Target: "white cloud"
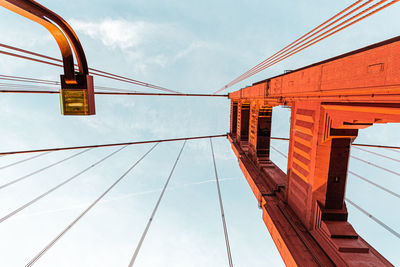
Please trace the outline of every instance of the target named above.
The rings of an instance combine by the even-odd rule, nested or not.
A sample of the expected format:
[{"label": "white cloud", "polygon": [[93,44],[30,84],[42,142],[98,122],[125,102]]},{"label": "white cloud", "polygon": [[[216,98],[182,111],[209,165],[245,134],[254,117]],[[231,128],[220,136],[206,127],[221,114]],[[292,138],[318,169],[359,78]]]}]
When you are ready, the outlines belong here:
[{"label": "white cloud", "polygon": [[150,36],[162,30],[163,25],[142,21],[130,21],[122,19],[111,19],[107,18],[99,22],[87,21],[83,21],[72,19],[71,23],[76,30],[85,34],[94,39],[99,39],[105,46],[118,47],[121,49],[125,49],[137,46],[141,44]]},{"label": "white cloud", "polygon": [[196,50],[210,47],[207,43],[197,39],[195,35],[187,31],[178,25],[170,23],[156,23],[140,20],[134,20],[108,18],[98,21],[87,21],[71,19],[70,22],[73,27],[78,33],[88,36],[92,39],[97,40],[110,49],[120,49],[124,56],[132,62],[135,62],[134,71],[143,73],[151,67],[166,68],[187,57]]}]

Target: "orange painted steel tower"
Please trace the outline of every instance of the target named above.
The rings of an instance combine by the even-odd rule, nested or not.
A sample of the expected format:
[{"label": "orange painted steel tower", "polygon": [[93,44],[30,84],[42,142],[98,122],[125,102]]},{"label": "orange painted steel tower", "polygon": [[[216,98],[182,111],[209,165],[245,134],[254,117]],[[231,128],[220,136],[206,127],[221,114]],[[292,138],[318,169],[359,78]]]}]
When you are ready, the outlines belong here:
[{"label": "orange painted steel tower", "polygon": [[[228,136],[241,168],[263,211],[263,219],[284,261],[287,266],[392,266],[388,261],[356,233],[351,224],[347,222],[348,213],[344,202],[348,164],[351,145],[357,136],[359,129],[364,129],[376,123],[400,122],[400,36],[299,69],[255,83],[250,86],[229,94],[231,101],[230,132]],[[287,176],[269,159],[270,151],[271,125],[272,107],[282,105],[291,106],[291,124]]]}]

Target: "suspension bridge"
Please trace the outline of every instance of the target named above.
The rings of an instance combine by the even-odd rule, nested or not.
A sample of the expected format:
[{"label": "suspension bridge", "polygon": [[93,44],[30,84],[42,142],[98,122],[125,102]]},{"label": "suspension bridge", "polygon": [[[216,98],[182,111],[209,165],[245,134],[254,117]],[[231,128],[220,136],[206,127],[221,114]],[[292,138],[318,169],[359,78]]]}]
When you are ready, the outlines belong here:
[{"label": "suspension bridge", "polygon": [[[386,40],[294,70],[256,82],[249,86],[227,93],[227,89],[322,41],[367,19],[397,3],[399,0],[362,0],[356,1],[258,64],[221,87],[206,93],[187,93],[175,88],[168,88],[106,71],[89,67],[82,45],[72,27],[56,13],[31,0],[0,0],[0,5],[45,27],[56,40],[62,55],[61,59],[6,43],[0,43],[0,54],[6,57],[29,61],[39,66],[54,67],[63,72],[59,80],[4,74],[0,74],[0,93],[11,94],[60,95],[60,108],[63,115],[86,116],[98,113],[95,96],[108,97],[116,96],[137,97],[141,96],[166,97],[190,97],[202,99],[230,100],[230,115],[229,132],[211,135],[183,136],[153,140],[128,140],[106,143],[88,143],[84,145],[53,146],[0,151],[0,172],[10,175],[0,186],[0,191],[13,192],[17,197],[25,193],[17,188],[25,183],[31,183],[65,163],[76,172],[70,172],[50,185],[43,179],[35,187],[35,195],[23,198],[0,216],[0,226],[11,223],[29,209],[39,205],[54,193],[77,184],[97,168],[104,166],[117,155],[138,146],[141,153],[131,157],[125,155],[126,162],[113,162],[119,171],[104,183],[96,195],[65,221],[58,222],[56,234],[41,242],[42,246],[35,248],[25,266],[40,264],[65,238],[71,235],[78,224],[105,202],[116,188],[127,182],[137,169],[163,145],[173,144],[177,151],[170,152],[168,159],[160,159],[147,167],[170,164],[165,174],[157,180],[164,179],[161,187],[153,192],[156,196],[153,207],[144,221],[129,255],[123,260],[127,266],[134,266],[157,217],[188,146],[197,143],[206,144],[208,153],[217,209],[225,250],[227,266],[235,266],[235,252],[229,230],[230,220],[225,211],[227,197],[223,193],[224,180],[228,177],[222,177],[214,144],[222,139],[228,139],[240,167],[262,211],[262,218],[286,266],[393,266],[384,253],[378,250],[359,234],[356,226],[348,219],[352,212],[358,212],[397,242],[400,237],[398,226],[375,215],[367,203],[359,203],[346,192],[347,183],[362,183],[378,194],[383,194],[394,202],[400,198],[399,188],[387,186],[364,171],[371,169],[381,177],[391,179],[399,177],[399,146],[356,142],[359,133],[375,124],[400,123],[400,75],[399,68],[400,36]],[[280,106],[289,107],[291,112],[290,129],[286,137],[271,135],[274,108]],[[96,78],[101,78],[120,84],[141,87],[141,91],[115,86],[97,85]],[[100,150],[102,156],[93,161],[93,152]],[[72,168],[70,162],[79,165],[80,169]],[[393,216],[398,219],[398,213],[394,207]],[[193,181],[194,185],[203,183],[208,181]],[[35,167],[25,168],[30,163]],[[39,162],[44,158],[46,165]]]}]

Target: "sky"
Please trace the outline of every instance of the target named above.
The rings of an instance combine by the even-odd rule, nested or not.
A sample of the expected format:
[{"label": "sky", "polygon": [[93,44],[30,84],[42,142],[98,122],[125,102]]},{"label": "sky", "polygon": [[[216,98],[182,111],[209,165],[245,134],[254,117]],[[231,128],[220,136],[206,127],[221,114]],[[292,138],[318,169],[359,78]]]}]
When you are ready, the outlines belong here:
[{"label": "sky", "polygon": [[[271,1],[252,0],[244,1],[164,1],[146,0],[124,1],[71,1],[53,0],[39,2],[63,17],[75,30],[84,48],[89,66],[179,91],[191,93],[211,93],[349,5],[352,1],[317,1],[313,0]],[[61,116],[58,95],[1,94],[0,99],[0,151],[17,150],[221,134],[229,131],[229,101],[224,98],[201,98],[126,96],[96,96],[96,115],[85,117]],[[228,266],[209,140],[188,141],[134,266]],[[183,142],[160,144],[37,262],[35,266],[127,266]],[[0,266],[23,266],[73,220],[149,149],[150,145],[129,146],[51,194],[0,224]],[[284,266],[262,220],[262,212],[238,165],[227,138],[213,139],[234,266]],[[233,91],[257,81],[399,35],[399,3],[229,89]],[[109,154],[118,148],[96,148],[11,186],[0,190],[0,216],[3,216]],[[55,41],[43,27],[0,7],[0,42],[60,58],[60,54]],[[350,175],[345,195],[394,229],[400,232],[399,200]],[[394,264],[400,265],[398,254],[399,240],[348,204],[350,221],[358,233]],[[61,69],[0,55],[0,74],[58,80]],[[6,183],[78,152],[66,151],[50,153],[18,165],[0,170],[0,179]],[[360,132],[355,142],[388,145],[400,145],[398,125],[375,125]],[[351,159],[350,169],[400,193],[399,177]],[[290,109],[277,107],[273,112],[272,136],[289,136]],[[353,154],[398,171],[400,165],[353,148]],[[95,85],[143,91],[148,89],[95,77]],[[0,167],[31,156],[31,155],[0,157]],[[286,171],[286,159],[273,152],[271,158],[282,170]],[[277,141],[272,144],[287,154],[287,142]],[[399,152],[385,151],[387,155],[399,158]]]}]

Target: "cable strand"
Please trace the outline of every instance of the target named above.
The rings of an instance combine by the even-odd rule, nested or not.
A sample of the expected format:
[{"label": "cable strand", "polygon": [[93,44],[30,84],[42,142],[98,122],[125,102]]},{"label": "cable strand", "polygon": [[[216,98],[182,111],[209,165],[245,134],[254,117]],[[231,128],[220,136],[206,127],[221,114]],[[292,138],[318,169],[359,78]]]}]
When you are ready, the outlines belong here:
[{"label": "cable strand", "polygon": [[158,208],[160,204],[168,185],[174,172],[176,166],[181,156],[183,150],[186,144],[187,140],[185,140],[176,159],[168,177],[166,183],[165,183],[160,195],[154,208],[149,219],[145,228],[139,241],[132,257],[128,265],[130,267],[132,267],[137,257],[145,238],[153,220],[156,214]]},{"label": "cable strand", "polygon": [[89,148],[74,154],[63,159],[51,164],[32,172],[28,174],[16,179],[2,185],[0,185],[0,190],[1,190],[9,186],[13,185],[30,177],[36,174],[46,170],[52,167],[60,164],[79,155],[84,153],[92,149],[93,148]]},{"label": "cable strand", "polygon": [[210,143],[212,155],[214,170],[217,188],[218,196],[219,200],[219,204],[223,226],[224,232],[225,241],[226,245],[227,255],[230,267],[233,267],[233,264],[231,252],[229,241],[228,233],[225,219],[225,215],[224,210],[221,193],[219,182],[218,175],[215,158],[212,140],[210,137]]},{"label": "cable strand", "polygon": [[29,267],[36,263],[56,242],[72,228],[75,224],[93,208],[101,199],[119,183],[127,174],[145,158],[159,143],[157,143],[153,146],[138,160],[118,179],[105,191],[74,220],[63,230],[47,245],[26,264],[26,267]]},{"label": "cable strand", "polygon": [[69,178],[60,183],[37,197],[14,210],[1,218],[0,219],[0,223],[1,223],[15,215],[38,201],[68,183],[75,179],[81,175],[109,158],[123,149],[127,147],[128,146],[124,146],[109,154],[105,157],[96,162],[88,167]]}]

